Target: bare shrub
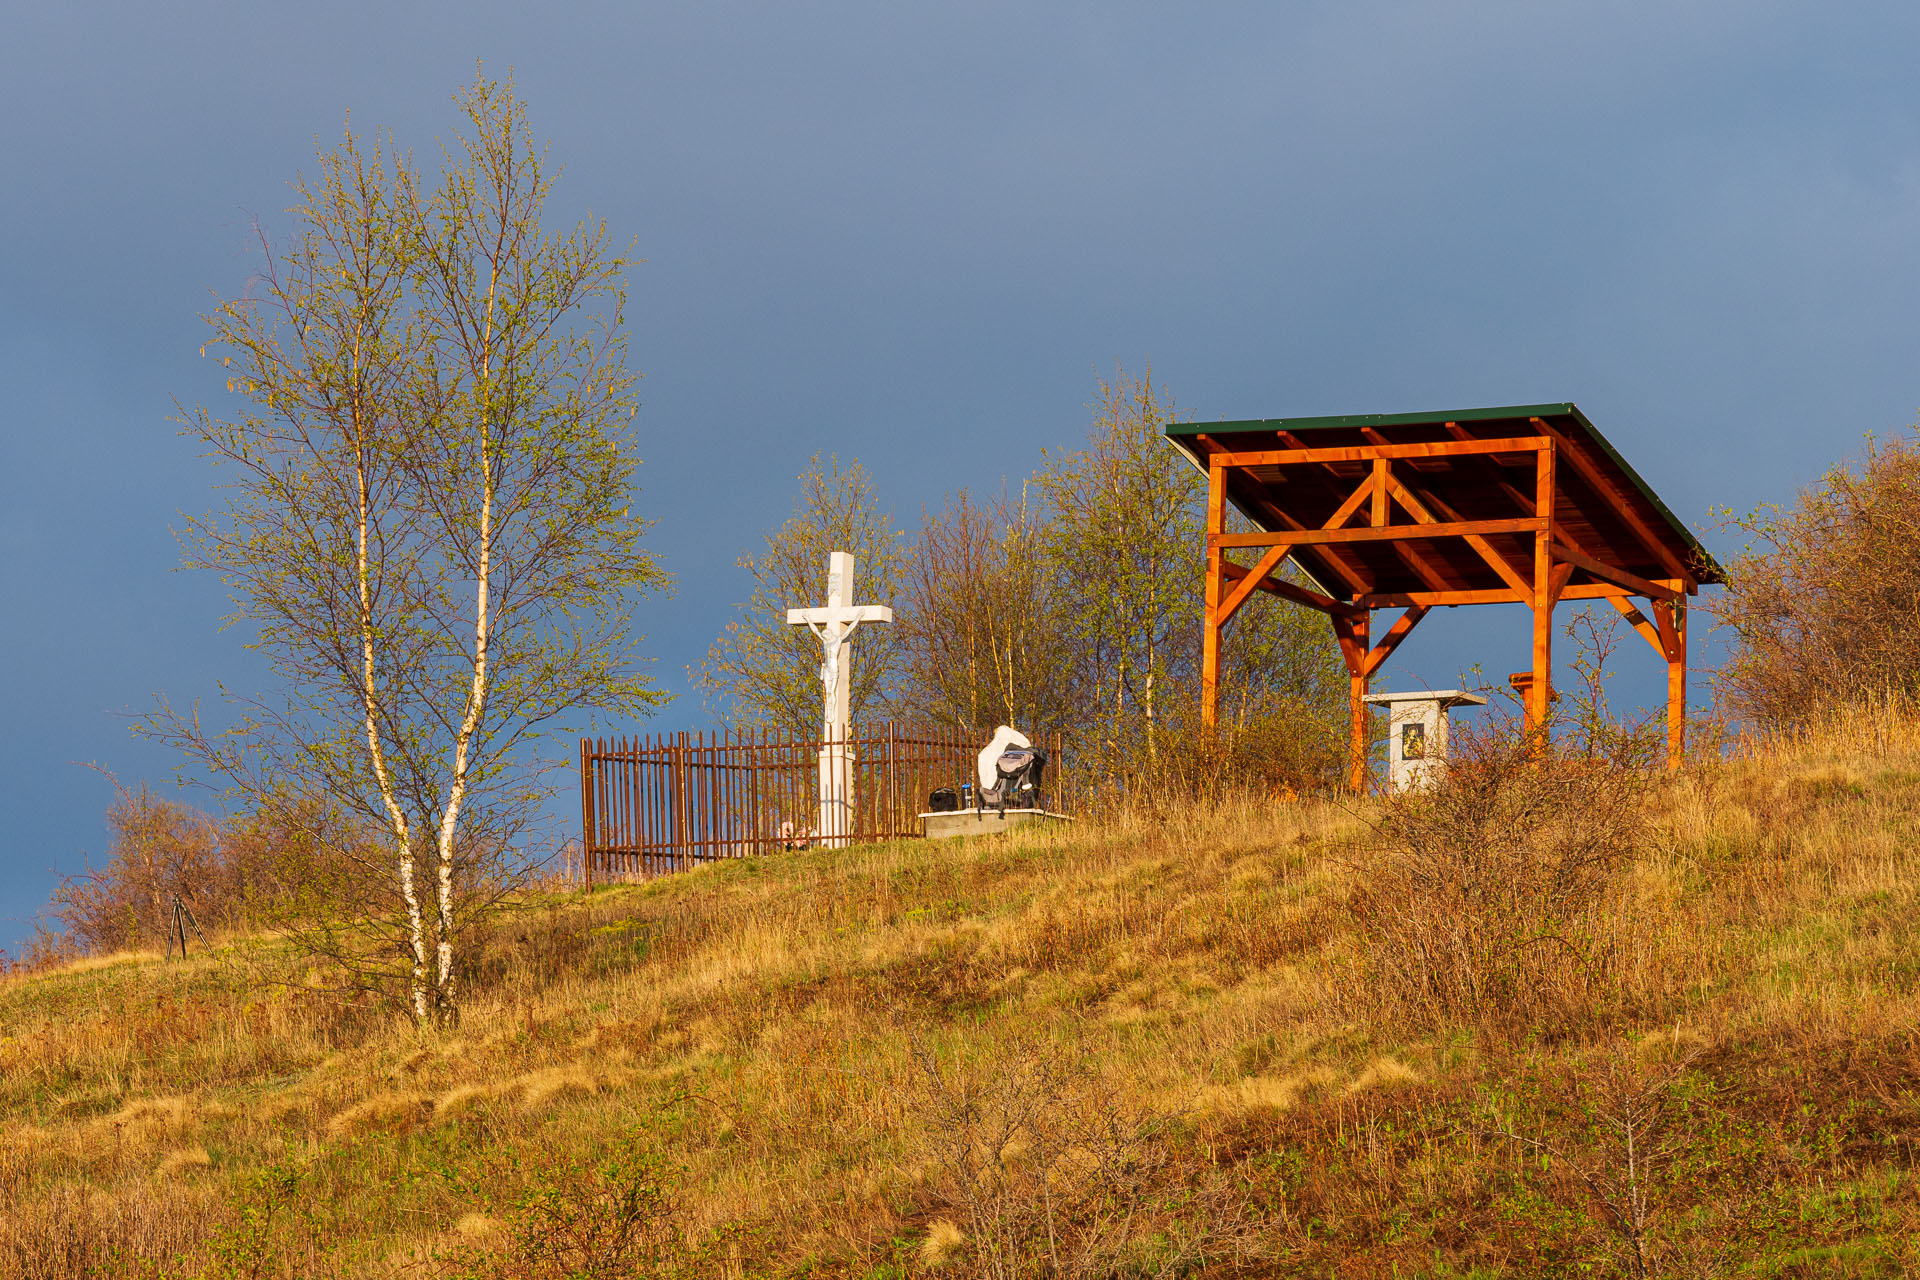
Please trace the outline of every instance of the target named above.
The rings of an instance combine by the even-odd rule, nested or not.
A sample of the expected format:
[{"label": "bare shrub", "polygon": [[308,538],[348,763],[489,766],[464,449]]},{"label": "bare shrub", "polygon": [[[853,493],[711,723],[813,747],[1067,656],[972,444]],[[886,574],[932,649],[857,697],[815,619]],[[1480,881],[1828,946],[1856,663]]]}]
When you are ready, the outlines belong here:
[{"label": "bare shrub", "polygon": [[1736,637],[1735,650],[1719,674],[1719,687],[1737,713],[1758,726],[1774,729],[1792,726],[1843,699],[1868,693],[1920,693],[1920,558],[1911,554],[1920,526],[1920,437],[1910,434],[1885,443],[1869,438],[1866,454],[1856,462],[1836,464],[1790,507],[1766,506],[1727,522],[1752,541],[1726,564],[1727,588],[1705,608]]},{"label": "bare shrub", "polygon": [[1016,724],[1035,734],[1071,723],[1071,676],[1062,640],[1061,594],[1052,588],[1045,559],[1048,531],[1043,514],[1023,490],[1017,501],[1004,495],[980,504],[963,488],[940,512],[927,515],[903,569],[896,628],[904,682],[897,699],[914,717],[967,730],[985,741],[999,723]]},{"label": "bare shrub", "polygon": [[673,1169],[639,1134],[628,1133],[614,1140],[593,1160],[561,1150],[541,1157],[528,1172],[526,1188],[511,1205],[498,1240],[471,1246],[457,1256],[443,1259],[445,1280],[608,1280],[683,1274],[694,1259],[678,1222]]},{"label": "bare shrub", "polygon": [[1432,786],[1386,798],[1356,859],[1357,883],[1347,901],[1365,956],[1355,997],[1386,1015],[1432,1027],[1460,1021],[1494,1030],[1533,1029],[1551,1034],[1589,1016],[1617,996],[1632,923],[1626,871],[1649,828],[1648,794],[1653,778],[1630,755],[1582,754],[1542,747],[1509,721],[1480,732],[1458,732],[1449,768]]},{"label": "bare shrub", "polygon": [[130,790],[115,781],[116,799],[105,813],[111,836],[104,865],[64,879],[52,894],[46,914],[61,933],[37,940],[40,951],[54,957],[65,946],[92,953],[162,945],[170,932],[174,899],[187,906],[202,929],[210,932],[262,927],[302,933],[307,922],[368,913],[387,892],[385,860],[372,835],[336,810],[311,802],[278,797],[252,812],[221,819],[185,804],[156,796],[146,785]]},{"label": "bare shrub", "polygon": [[117,797],[105,814],[111,835],[105,866],[63,880],[52,896],[49,914],[79,946],[99,953],[162,942],[170,925],[174,897],[180,897],[207,928],[224,924],[239,910],[244,894],[244,872],[227,858],[220,822],[204,812],[154,795],[145,785],[131,791],[115,782]]},{"label": "bare shrub", "polygon": [[1656,713],[1641,711],[1623,715],[1614,711],[1608,692],[1613,656],[1622,643],[1638,643],[1622,626],[1622,618],[1610,608],[1602,615],[1598,606],[1590,604],[1575,611],[1562,629],[1575,650],[1570,663],[1574,674],[1565,704],[1556,710],[1553,720],[1562,753],[1586,759],[1604,759],[1617,768],[1648,769],[1664,759],[1667,738],[1664,722]]},{"label": "bare shrub", "polygon": [[1100,1082],[1084,1059],[1056,1047],[996,1060],[989,1072],[946,1062],[935,1048],[916,1036],[911,1047],[919,1087],[909,1104],[921,1153],[938,1170],[935,1189],[942,1210],[959,1222],[958,1238],[945,1217],[936,1221],[940,1254],[964,1256],[974,1274],[986,1280],[1047,1277],[1161,1276],[1183,1274],[1247,1252],[1249,1227],[1245,1210],[1226,1189],[1189,1179],[1173,1151],[1180,1118],[1121,1098]]}]

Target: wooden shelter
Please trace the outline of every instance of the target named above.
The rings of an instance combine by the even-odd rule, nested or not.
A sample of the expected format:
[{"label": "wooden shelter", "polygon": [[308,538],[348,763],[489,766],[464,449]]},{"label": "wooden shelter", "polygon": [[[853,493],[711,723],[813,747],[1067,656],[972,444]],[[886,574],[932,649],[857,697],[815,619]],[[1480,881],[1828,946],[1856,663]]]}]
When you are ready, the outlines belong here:
[{"label": "wooden shelter", "polygon": [[[1203,719],[1217,721],[1222,630],[1257,589],[1327,613],[1350,674],[1352,786],[1365,786],[1368,751],[1366,694],[1370,677],[1433,607],[1520,602],[1532,608],[1532,667],[1512,680],[1524,695],[1527,725],[1543,725],[1549,704],[1553,607],[1561,600],[1605,598],[1650,642],[1668,665],[1668,763],[1677,764],[1684,750],[1688,596],[1723,580],[1719,565],[1575,406],[1565,403],[1426,413],[1171,424],[1164,435],[1208,474],[1206,611],[1203,648]],[[1375,641],[1371,615],[1382,608],[1402,613]],[[1228,532],[1229,504],[1252,526],[1249,532]],[[1259,551],[1251,566],[1228,558],[1236,548]],[[1290,559],[1303,583],[1279,576]]]}]

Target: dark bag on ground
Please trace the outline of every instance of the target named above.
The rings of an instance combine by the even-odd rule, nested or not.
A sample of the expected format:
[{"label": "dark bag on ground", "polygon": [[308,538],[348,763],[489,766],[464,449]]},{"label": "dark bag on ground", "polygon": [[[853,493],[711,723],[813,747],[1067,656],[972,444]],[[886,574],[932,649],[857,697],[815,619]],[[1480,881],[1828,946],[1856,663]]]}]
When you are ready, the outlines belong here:
[{"label": "dark bag on ground", "polygon": [[929,795],[928,810],[935,813],[957,812],[960,806],[957,792],[952,787],[941,787],[933,790]]}]

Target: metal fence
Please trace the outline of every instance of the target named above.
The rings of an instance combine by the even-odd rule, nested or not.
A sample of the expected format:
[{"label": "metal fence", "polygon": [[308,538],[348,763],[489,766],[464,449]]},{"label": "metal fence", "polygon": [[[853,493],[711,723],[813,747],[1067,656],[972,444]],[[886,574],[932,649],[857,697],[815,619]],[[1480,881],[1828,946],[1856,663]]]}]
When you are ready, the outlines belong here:
[{"label": "metal fence", "polygon": [[[769,733],[682,733],[580,742],[584,877],[662,874],[709,860],[811,846],[818,805],[820,739],[786,739]],[[853,843],[921,836],[919,819],[932,789],[971,781],[981,743],[962,731],[885,726],[850,737]],[[1042,786],[1043,807],[1065,812],[1061,743],[1056,733],[1036,742],[1051,757]]]}]

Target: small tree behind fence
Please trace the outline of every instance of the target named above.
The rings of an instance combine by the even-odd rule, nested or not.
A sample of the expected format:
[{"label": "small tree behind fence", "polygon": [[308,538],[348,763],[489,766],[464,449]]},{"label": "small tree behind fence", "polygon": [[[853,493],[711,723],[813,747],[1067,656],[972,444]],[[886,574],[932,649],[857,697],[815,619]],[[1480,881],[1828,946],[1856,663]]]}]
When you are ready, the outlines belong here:
[{"label": "small tree behind fence", "polygon": [[[632,738],[582,740],[580,751],[584,868],[589,883],[596,875],[654,875],[686,868],[700,862],[812,846],[818,806],[820,739],[794,739],[770,733],[683,733]],[[901,727],[888,723],[854,735],[847,744],[852,758],[852,839],[855,843],[921,836],[920,818],[933,788],[958,787],[973,778],[981,743],[960,730]],[[1061,735],[1051,733],[1035,743],[1050,755],[1041,793],[1043,808],[1066,812]]]}]

